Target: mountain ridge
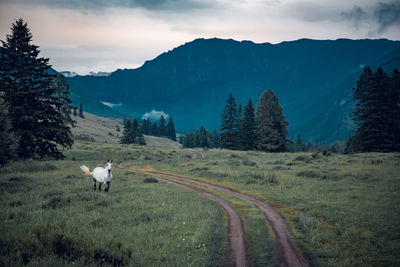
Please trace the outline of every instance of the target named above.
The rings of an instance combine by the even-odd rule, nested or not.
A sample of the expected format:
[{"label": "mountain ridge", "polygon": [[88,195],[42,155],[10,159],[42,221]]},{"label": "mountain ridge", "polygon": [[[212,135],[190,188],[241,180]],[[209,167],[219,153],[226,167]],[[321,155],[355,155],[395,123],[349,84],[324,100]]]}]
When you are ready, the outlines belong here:
[{"label": "mountain ridge", "polygon": [[[399,61],[396,55],[400,55],[400,42],[383,39],[373,40],[369,39],[355,40],[348,39],[324,40],[303,39],[276,44],[213,38],[209,39],[200,38],[186,43],[145,62],[141,67],[134,69],[117,70],[106,77],[78,76],[67,78],[71,86],[71,91],[77,93],[81,90],[85,90],[101,101],[124,104],[118,110],[123,113],[140,118],[142,114],[153,109],[162,110],[171,115],[179,128],[194,129],[202,125],[211,130],[219,128],[219,116],[228,94],[232,92],[237,102],[244,105],[250,97],[256,104],[262,92],[269,88],[273,89],[279,98],[290,125],[290,135],[298,133],[302,126],[313,118],[322,113],[331,102],[320,98],[342,88],[337,88],[338,84],[349,76],[360,71],[363,65],[372,65],[385,56],[395,61],[392,65],[398,66]],[[306,133],[304,138],[332,141],[329,135],[330,130],[323,129],[326,134],[319,136]],[[346,132],[332,137],[341,140],[346,139],[352,130],[346,130]],[[312,107],[310,103],[316,103]]]}]

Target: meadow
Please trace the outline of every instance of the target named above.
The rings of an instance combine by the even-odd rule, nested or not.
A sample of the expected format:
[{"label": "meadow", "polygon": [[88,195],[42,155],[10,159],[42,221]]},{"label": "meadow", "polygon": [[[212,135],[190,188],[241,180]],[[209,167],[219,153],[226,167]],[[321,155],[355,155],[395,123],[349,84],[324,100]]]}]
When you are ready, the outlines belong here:
[{"label": "meadow", "polygon": [[[302,251],[313,266],[366,266],[399,265],[400,258],[400,153],[385,154],[375,153],[349,155],[313,153],[270,153],[217,150],[166,148],[84,142],[75,143],[73,149],[65,152],[67,158],[62,161],[51,160],[16,162],[0,169],[0,226],[3,233],[0,238],[0,265],[13,266],[22,264],[48,266],[65,264],[155,266],[216,266],[222,262],[227,251],[227,223],[222,209],[214,202],[193,192],[161,182],[156,183],[140,174],[131,173],[127,168],[140,168],[144,166],[158,170],[187,175],[194,178],[221,184],[252,195],[269,203],[283,216]],[[231,202],[241,215],[245,229],[249,260],[255,266],[274,265],[273,240],[267,222],[257,209],[244,201],[213,192]],[[92,168],[101,164],[112,158],[117,165],[113,170],[114,177],[109,193],[94,191],[92,183],[79,171],[79,165],[84,164]]]}]

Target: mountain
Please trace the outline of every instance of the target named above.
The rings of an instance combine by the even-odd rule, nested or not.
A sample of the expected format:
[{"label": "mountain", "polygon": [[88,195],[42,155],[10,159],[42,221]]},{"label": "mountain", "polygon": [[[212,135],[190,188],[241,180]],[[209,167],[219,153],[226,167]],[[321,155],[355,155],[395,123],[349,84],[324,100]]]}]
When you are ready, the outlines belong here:
[{"label": "mountain", "polygon": [[353,129],[351,121],[352,95],[352,88],[362,69],[365,65],[377,66],[384,65],[399,66],[400,42],[382,39],[376,40],[351,40],[347,39],[329,40],[316,40],[304,39],[276,44],[263,43],[259,44],[247,41],[215,39],[197,39],[160,55],[137,69],[117,70],[107,77],[77,76],[68,78],[72,92],[83,96],[90,95],[105,103],[120,103],[113,107],[121,112],[140,118],[145,112],[149,112],[153,109],[163,111],[172,116],[178,128],[195,129],[202,125],[211,130],[220,128],[220,115],[228,94],[232,93],[236,100],[244,106],[250,97],[256,104],[262,92],[269,88],[273,89],[279,98],[288,121],[290,122],[289,131],[290,136],[301,132],[303,139],[318,139],[323,142],[330,142],[334,140],[343,140],[348,137]]}]

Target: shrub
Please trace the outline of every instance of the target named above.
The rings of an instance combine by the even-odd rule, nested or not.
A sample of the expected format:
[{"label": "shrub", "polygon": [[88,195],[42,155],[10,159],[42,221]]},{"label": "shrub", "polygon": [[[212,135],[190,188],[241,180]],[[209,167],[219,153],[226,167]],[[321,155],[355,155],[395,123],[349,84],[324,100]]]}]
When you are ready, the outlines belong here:
[{"label": "shrub", "polygon": [[149,178],[145,178],[143,181],[143,183],[158,183],[158,180],[157,179],[152,177],[147,177]]}]

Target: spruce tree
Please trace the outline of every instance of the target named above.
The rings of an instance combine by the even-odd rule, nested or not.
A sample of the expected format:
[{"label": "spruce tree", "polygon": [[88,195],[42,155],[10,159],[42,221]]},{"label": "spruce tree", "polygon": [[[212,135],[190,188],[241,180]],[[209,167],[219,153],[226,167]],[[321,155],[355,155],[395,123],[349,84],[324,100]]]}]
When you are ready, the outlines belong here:
[{"label": "spruce tree", "polygon": [[201,126],[198,135],[199,133],[199,147],[204,147],[202,148],[209,147],[210,145],[209,141],[210,135],[208,131],[207,131],[205,127]]},{"label": "spruce tree", "polygon": [[212,148],[218,148],[220,147],[219,142],[219,136],[216,130],[214,130],[212,135],[212,139],[210,140],[212,140],[211,145]]},{"label": "spruce tree", "polygon": [[64,157],[58,147],[66,148],[70,148],[73,143],[72,135],[70,130],[71,122],[68,112],[64,112],[65,103],[57,94],[57,90],[54,85],[55,79],[54,75],[49,74],[50,65],[48,63],[49,59],[38,57],[39,52],[38,46],[31,44],[32,35],[27,25],[21,18],[11,25],[12,34],[6,36],[6,41],[2,41],[3,48],[0,55],[0,89],[5,101],[9,108],[9,114],[12,124],[12,130],[19,143],[17,150],[17,154],[19,158],[33,158],[49,156],[59,159]]},{"label": "spruce tree", "polygon": [[83,108],[82,104],[80,104],[79,113],[79,117],[84,118],[83,112]]},{"label": "spruce tree", "polygon": [[166,134],[171,140],[175,141],[177,140],[176,137],[176,133],[174,123],[172,118],[170,115],[166,128]]},{"label": "spruce tree", "polygon": [[288,124],[282,112],[283,110],[279,103],[278,99],[273,91],[269,89],[264,92],[260,98],[256,113],[256,120],[258,124],[258,128],[257,132],[258,138],[257,146],[259,150],[264,151],[273,152],[277,152],[284,151],[286,146],[287,141],[286,137],[288,132],[286,128]]},{"label": "spruce tree", "polygon": [[16,149],[17,143],[12,132],[12,127],[10,118],[8,115],[8,108],[3,101],[0,97],[0,122],[1,120],[0,127],[0,167],[5,164],[15,159],[17,154],[15,153]]},{"label": "spruce tree", "polygon": [[76,118],[77,114],[77,107],[73,107],[73,116],[75,116]]},{"label": "spruce tree", "polygon": [[245,109],[243,117],[241,120],[239,131],[239,136],[240,148],[243,150],[252,150],[256,149],[257,135],[256,130],[257,132],[257,124],[255,118],[255,112],[251,99],[249,99],[248,103],[245,107]]},{"label": "spruce tree", "polygon": [[400,108],[398,100],[399,96],[395,84],[395,79],[396,75],[395,70],[391,79],[380,67],[374,74],[369,67],[366,67],[358,80],[355,88],[353,98],[357,102],[353,111],[354,117],[353,119],[358,127],[353,135],[347,143],[346,152],[379,152],[400,151],[400,146],[398,142],[399,138],[399,124],[397,115]]},{"label": "spruce tree", "polygon": [[146,143],[143,135],[142,130],[137,120],[138,119],[134,119],[133,123],[132,124],[134,139],[134,143],[141,145],[146,145]]},{"label": "spruce tree", "polygon": [[125,124],[123,133],[121,137],[120,142],[122,144],[131,144],[136,142],[135,137],[133,129],[133,126],[131,120],[127,120]]},{"label": "spruce tree", "polygon": [[143,119],[142,122],[142,130],[144,135],[151,135],[151,127],[152,127],[151,123],[149,119]]},{"label": "spruce tree", "polygon": [[166,129],[166,121],[163,115],[161,115],[159,121],[159,136],[167,136]]},{"label": "spruce tree", "polygon": [[160,133],[158,125],[156,122],[154,122],[151,129],[151,134],[154,136],[160,136]]},{"label": "spruce tree", "polygon": [[220,136],[220,147],[228,149],[238,149],[239,147],[238,137],[239,121],[239,117],[236,103],[231,93],[229,96],[226,102],[225,106],[221,115],[221,119],[222,123],[220,130],[221,131]]}]

